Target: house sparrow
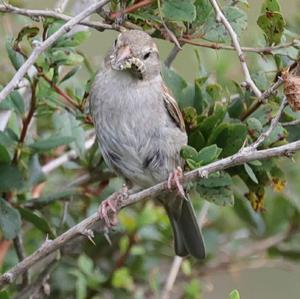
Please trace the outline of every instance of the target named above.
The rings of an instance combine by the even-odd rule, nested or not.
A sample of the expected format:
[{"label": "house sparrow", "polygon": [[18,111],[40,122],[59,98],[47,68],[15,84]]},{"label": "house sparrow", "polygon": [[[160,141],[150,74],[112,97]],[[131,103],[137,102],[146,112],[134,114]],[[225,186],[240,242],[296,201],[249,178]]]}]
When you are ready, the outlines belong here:
[{"label": "house sparrow", "polygon": [[[175,183],[180,193],[173,191],[162,195],[157,198],[164,206],[169,217],[174,234],[176,254],[180,256],[190,255],[202,259],[205,255],[205,249],[201,233],[190,200],[186,198],[179,179],[182,174],[181,168],[183,161],[180,156],[180,149],[187,144],[187,136],[182,115],[174,99],[163,82],[160,71],[160,64],[158,48],[151,37],[147,33],[136,30],[131,30],[120,34],[104,60],[104,69],[97,74],[91,90],[90,99],[90,110],[94,123],[97,137],[102,155],[108,166],[132,184],[140,189],[146,188],[168,179],[168,186],[171,190]],[[116,211],[116,203],[114,198],[101,203],[100,210],[100,217],[105,220],[108,226],[112,224],[108,214]]]}]

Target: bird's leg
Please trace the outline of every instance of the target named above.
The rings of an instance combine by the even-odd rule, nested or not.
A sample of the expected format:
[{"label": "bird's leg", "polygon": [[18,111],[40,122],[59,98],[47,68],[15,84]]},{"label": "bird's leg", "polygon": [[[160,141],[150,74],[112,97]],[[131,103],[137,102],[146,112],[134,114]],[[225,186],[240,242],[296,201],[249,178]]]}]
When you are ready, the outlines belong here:
[{"label": "bird's leg", "polygon": [[180,181],[180,178],[181,180],[183,176],[183,172],[181,167],[178,167],[170,173],[168,179],[168,189],[171,190],[174,186],[176,187],[179,194],[184,198],[186,198],[186,195],[183,187]]},{"label": "bird's leg", "polygon": [[105,224],[107,228],[111,228],[117,225],[118,221],[117,218],[117,214],[119,203],[128,197],[128,187],[125,185],[123,185],[122,190],[118,192],[113,193],[111,196],[102,202],[101,203],[99,207],[99,215],[100,219],[104,220]]}]

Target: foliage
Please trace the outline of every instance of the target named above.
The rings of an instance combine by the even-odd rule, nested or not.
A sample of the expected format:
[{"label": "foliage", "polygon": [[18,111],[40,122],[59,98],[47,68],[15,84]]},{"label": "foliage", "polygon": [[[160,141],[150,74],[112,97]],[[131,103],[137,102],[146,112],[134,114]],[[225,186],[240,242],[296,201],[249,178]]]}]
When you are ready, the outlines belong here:
[{"label": "foliage", "polygon": [[[83,142],[88,139],[92,126],[87,111],[87,103],[90,84],[95,74],[90,71],[88,59],[80,48],[90,37],[89,30],[65,34],[40,56],[35,64],[36,74],[26,76],[31,99],[26,100],[20,89],[16,89],[0,105],[0,111],[11,111],[9,122],[0,135],[0,256],[2,242],[16,238],[18,234],[23,237],[26,253],[34,252],[46,238],[54,238],[96,210],[99,202],[121,187],[122,181],[109,172],[95,144],[86,150]],[[104,298],[105,294],[113,291],[114,298],[146,298],[149,292],[155,296],[161,294],[165,278],[163,272],[173,256],[171,231],[166,215],[161,206],[149,201],[121,211],[119,217],[121,225],[111,236],[112,247],[102,235],[96,234],[95,245],[88,241],[75,241],[61,250],[58,262],[51,275],[51,298]],[[296,182],[295,167],[286,159],[276,158],[268,160],[255,161],[210,175],[188,186],[197,210],[201,210],[205,201],[211,202],[208,215],[209,225],[204,231],[208,255],[203,265],[216,260],[219,247],[232,240],[232,257],[259,238],[263,239],[289,229],[299,232],[300,201],[283,193],[287,180]],[[271,120],[278,110],[283,95],[281,89],[265,103],[252,110],[256,99],[249,89],[227,79],[218,81],[201,62],[202,48],[194,54],[199,63],[198,75],[193,82],[188,82],[172,68],[162,67],[162,73],[166,83],[176,98],[183,114],[188,134],[188,145],[182,149],[181,154],[186,163],[186,170],[192,170],[237,153],[240,149],[256,140],[260,134],[268,128]],[[216,21],[214,12],[209,0],[179,1],[164,0],[159,10],[156,2],[129,13],[126,19],[160,39],[166,38],[165,25],[179,38],[199,38],[203,40],[220,44],[230,44],[230,37],[222,24]],[[36,45],[54,33],[64,22],[50,18],[32,20],[23,18],[24,25],[15,36],[6,38],[6,51],[12,68],[19,69]],[[290,39],[294,29],[289,27],[284,18],[277,0],[265,0],[257,20],[257,35],[265,38],[264,46],[280,45]],[[266,90],[278,74],[295,60],[298,49],[294,47],[271,50],[262,58],[274,68],[271,73],[262,63],[251,66],[251,74],[260,89]],[[252,5],[244,1],[225,1],[223,12],[240,39],[247,31],[247,8]],[[183,278],[179,284],[184,298],[201,298],[202,286],[193,265],[199,266],[199,262],[189,259],[182,266]],[[299,128],[285,127],[279,123],[260,148],[274,147],[299,138]],[[299,248],[288,234],[283,248],[277,244],[266,250],[270,257],[277,256],[295,260],[300,256]],[[70,151],[75,158],[50,173],[45,173],[44,165]],[[18,261],[11,246],[2,265],[2,273]],[[289,121],[299,118],[299,114],[286,107],[281,121]],[[233,235],[242,228],[249,238],[231,240]],[[8,292],[0,292],[0,298],[5,298],[17,292],[19,288],[11,287]],[[120,1],[112,1],[110,7],[112,13],[121,9]],[[241,298],[235,289],[230,294],[231,299]],[[129,7],[133,1],[122,1]]]}]

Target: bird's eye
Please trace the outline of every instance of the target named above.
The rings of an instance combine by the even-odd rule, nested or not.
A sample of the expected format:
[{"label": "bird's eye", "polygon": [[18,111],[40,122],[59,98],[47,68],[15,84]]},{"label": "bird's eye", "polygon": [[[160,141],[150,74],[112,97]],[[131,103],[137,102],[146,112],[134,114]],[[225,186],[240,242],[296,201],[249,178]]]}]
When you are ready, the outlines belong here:
[{"label": "bird's eye", "polygon": [[143,57],[144,61],[145,60],[150,57],[151,53],[150,51],[146,53]]}]

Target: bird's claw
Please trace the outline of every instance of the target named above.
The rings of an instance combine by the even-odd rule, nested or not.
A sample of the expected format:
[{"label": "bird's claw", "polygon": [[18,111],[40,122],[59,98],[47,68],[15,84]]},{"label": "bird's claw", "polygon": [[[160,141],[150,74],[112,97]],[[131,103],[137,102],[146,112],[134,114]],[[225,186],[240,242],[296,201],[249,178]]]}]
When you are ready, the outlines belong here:
[{"label": "bird's claw", "polygon": [[170,173],[168,179],[168,183],[167,185],[169,190],[172,190],[174,186],[175,186],[179,194],[184,198],[186,198],[186,195],[183,187],[180,181],[180,178],[181,180],[183,176],[183,172],[181,168],[182,167],[177,167],[175,170]]},{"label": "bird's claw", "polygon": [[122,190],[118,192],[113,193],[112,195],[101,203],[99,207],[99,215],[100,219],[104,220],[105,225],[107,228],[111,228],[117,225],[118,223],[117,214],[119,203],[128,196],[128,188],[125,186],[123,186]]}]

